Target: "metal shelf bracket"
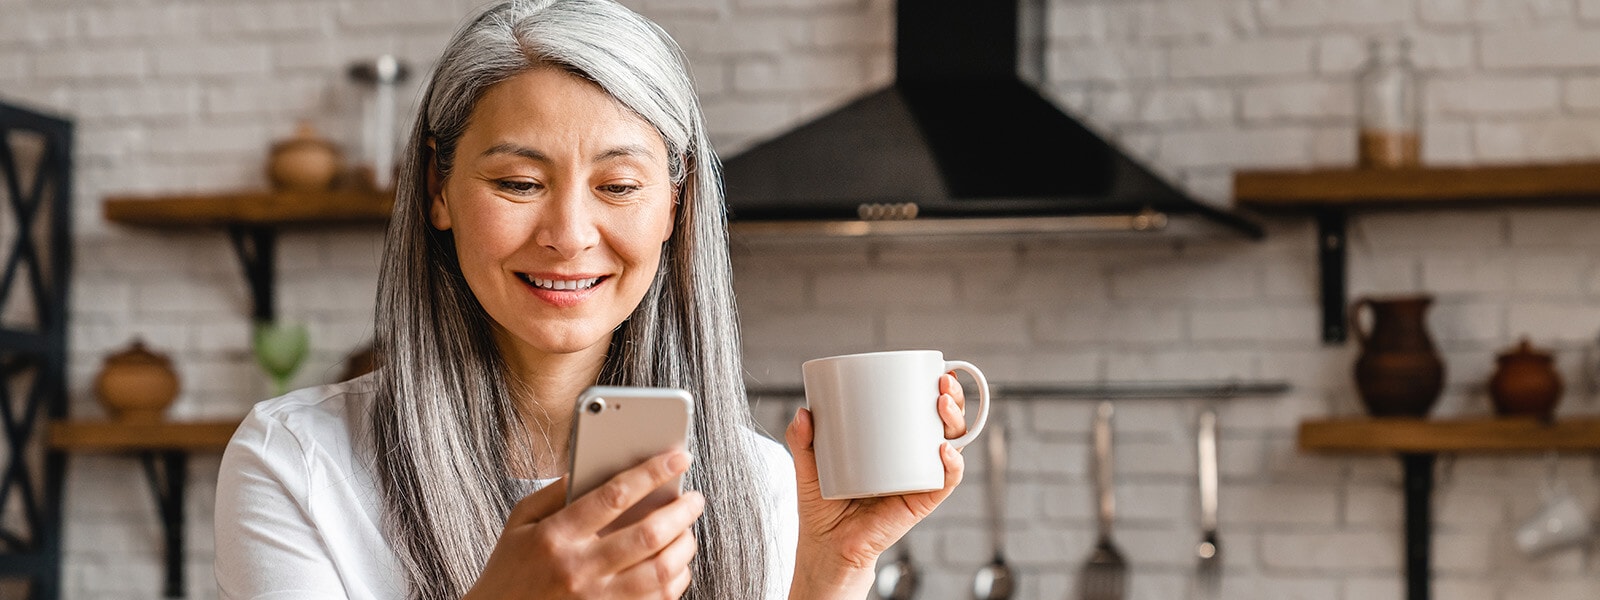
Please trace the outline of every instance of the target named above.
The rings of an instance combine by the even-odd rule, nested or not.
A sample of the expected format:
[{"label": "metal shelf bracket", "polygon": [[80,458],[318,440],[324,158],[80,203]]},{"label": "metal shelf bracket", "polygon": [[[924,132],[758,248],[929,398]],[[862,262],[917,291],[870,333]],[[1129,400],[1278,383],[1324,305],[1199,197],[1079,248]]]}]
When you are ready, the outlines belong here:
[{"label": "metal shelf bracket", "polygon": [[1348,337],[1347,310],[1347,215],[1343,210],[1325,209],[1316,214],[1322,314],[1322,339],[1325,345],[1342,344]]},{"label": "metal shelf bracket", "polygon": [[239,225],[229,226],[228,231],[251,293],[253,304],[252,316],[256,322],[273,322],[276,313],[274,301],[276,229],[271,227]]},{"label": "metal shelf bracket", "polygon": [[164,536],[165,556],[165,573],[164,594],[166,598],[185,598],[184,554],[185,492],[187,477],[187,454],[181,451],[143,452],[140,459],[160,515]]}]

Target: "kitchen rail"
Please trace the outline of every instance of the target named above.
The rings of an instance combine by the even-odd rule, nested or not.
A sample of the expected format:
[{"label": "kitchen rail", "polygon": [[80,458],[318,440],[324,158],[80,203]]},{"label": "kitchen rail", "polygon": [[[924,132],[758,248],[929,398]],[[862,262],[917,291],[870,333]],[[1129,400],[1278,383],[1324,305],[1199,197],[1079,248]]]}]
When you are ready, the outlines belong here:
[{"label": "kitchen rail", "polygon": [[[1024,400],[1094,400],[1118,399],[1141,400],[1221,400],[1250,397],[1277,396],[1288,392],[1292,387],[1285,381],[1264,381],[1226,380],[1222,381],[1175,381],[1125,382],[1046,385],[1023,384],[1013,385],[992,385],[996,397]],[[791,398],[804,398],[804,389],[797,386],[752,386],[746,391],[750,397]]]}]

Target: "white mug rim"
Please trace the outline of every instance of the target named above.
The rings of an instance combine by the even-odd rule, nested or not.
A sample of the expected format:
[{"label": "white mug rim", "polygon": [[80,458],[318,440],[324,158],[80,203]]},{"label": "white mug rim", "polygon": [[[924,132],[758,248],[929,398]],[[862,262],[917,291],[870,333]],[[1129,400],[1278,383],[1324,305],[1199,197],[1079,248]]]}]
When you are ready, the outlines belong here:
[{"label": "white mug rim", "polygon": [[939,355],[942,360],[943,352],[938,350],[915,349],[917,350],[894,350],[865,352],[817,358],[805,361],[802,365],[803,368],[807,365],[832,361],[852,359],[863,357],[883,357],[920,354],[934,354]]}]

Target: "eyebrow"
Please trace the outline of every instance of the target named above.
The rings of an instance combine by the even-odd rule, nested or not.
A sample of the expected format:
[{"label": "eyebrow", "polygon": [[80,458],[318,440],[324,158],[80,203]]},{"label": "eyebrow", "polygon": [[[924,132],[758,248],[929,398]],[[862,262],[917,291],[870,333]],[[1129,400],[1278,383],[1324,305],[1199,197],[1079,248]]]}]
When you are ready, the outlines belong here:
[{"label": "eyebrow", "polygon": [[[481,156],[490,156],[500,154],[508,154],[542,162],[552,162],[546,154],[529,147],[507,142],[494,145],[484,151]],[[653,158],[653,153],[647,148],[641,145],[629,144],[606,149],[592,158],[595,163],[615,158],[634,156],[644,158]]]}]

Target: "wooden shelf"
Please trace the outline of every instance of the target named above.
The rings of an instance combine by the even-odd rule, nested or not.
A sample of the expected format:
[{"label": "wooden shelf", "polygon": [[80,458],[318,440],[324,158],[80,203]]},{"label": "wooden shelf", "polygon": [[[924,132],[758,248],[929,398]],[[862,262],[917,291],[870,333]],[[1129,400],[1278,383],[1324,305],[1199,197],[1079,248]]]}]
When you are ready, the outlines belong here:
[{"label": "wooden shelf", "polygon": [[1238,205],[1264,211],[1298,211],[1335,208],[1361,208],[1446,207],[1543,201],[1600,200],[1600,163],[1572,163],[1566,164],[1517,165],[1398,169],[1330,169],[1299,171],[1245,171],[1234,174],[1235,201]]},{"label": "wooden shelf", "polygon": [[1528,418],[1487,418],[1439,420],[1403,419],[1341,419],[1305,422],[1301,424],[1298,438],[1301,451],[1331,453],[1509,453],[1555,451],[1600,451],[1600,418],[1589,417],[1560,419],[1551,424]]},{"label": "wooden shelf", "polygon": [[159,197],[109,197],[104,202],[103,211],[106,220],[129,225],[170,228],[230,226],[257,226],[383,223],[388,220],[393,204],[392,194],[357,190],[323,192],[278,192],[256,191],[215,194]]},{"label": "wooden shelf", "polygon": [[187,451],[220,451],[224,449],[241,421],[236,419],[224,421],[187,421],[138,424],[107,421],[61,421],[50,424],[47,443],[50,447],[72,452]]},{"label": "wooden shelf", "polygon": [[230,236],[251,290],[254,320],[270,322],[276,318],[274,294],[275,270],[275,249],[278,229],[285,226],[301,227],[331,225],[382,224],[388,221],[394,202],[392,193],[353,189],[322,192],[281,192],[259,191],[160,197],[108,197],[103,204],[104,217],[109,221],[129,225],[159,228],[225,228]]},{"label": "wooden shelf", "polygon": [[1376,453],[1397,455],[1401,462],[1403,475],[1406,585],[1408,600],[1430,600],[1431,564],[1433,531],[1432,500],[1436,457],[1442,453],[1527,453],[1557,451],[1574,452],[1600,452],[1600,417],[1565,418],[1549,423],[1529,418],[1484,418],[1438,420],[1390,418],[1362,418],[1307,421],[1300,425],[1298,440],[1302,452],[1367,454]]},{"label": "wooden shelf", "polygon": [[1561,204],[1586,204],[1600,207],[1600,163],[1572,163],[1564,164],[1516,165],[1395,169],[1332,169],[1293,171],[1245,171],[1234,174],[1235,205],[1265,212],[1302,213],[1314,215],[1317,223],[1316,241],[1319,259],[1323,341],[1328,344],[1340,344],[1347,338],[1346,308],[1347,214],[1354,210],[1417,208],[1456,208],[1478,206],[1543,206]]}]

